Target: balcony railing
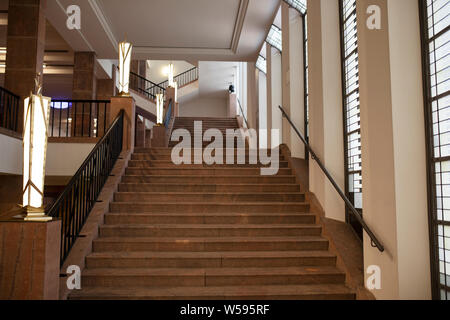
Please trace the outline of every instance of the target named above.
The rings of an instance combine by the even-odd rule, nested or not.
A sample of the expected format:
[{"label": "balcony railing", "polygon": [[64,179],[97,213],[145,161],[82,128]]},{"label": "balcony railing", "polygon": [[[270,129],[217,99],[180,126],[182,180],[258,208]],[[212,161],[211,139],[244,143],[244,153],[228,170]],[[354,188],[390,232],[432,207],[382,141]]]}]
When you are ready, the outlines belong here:
[{"label": "balcony railing", "polygon": [[[198,80],[199,76],[199,68],[195,67],[182,73],[174,77],[174,82],[176,82],[178,87],[179,88],[180,88],[194,81]],[[157,85],[166,89],[167,89],[168,85],[168,80],[165,81],[160,83]]]},{"label": "balcony railing", "polygon": [[124,113],[123,110],[121,112],[101,139],[96,145],[60,195],[47,212],[49,216],[62,220],[60,263],[62,265],[79,235],[81,230],[91,211],[122,150]]},{"label": "balcony railing", "polygon": [[20,97],[9,91],[1,87],[0,88],[0,127],[13,131],[18,131],[19,105]]},{"label": "balcony railing", "polygon": [[110,107],[110,100],[52,100],[51,105],[49,124],[49,137],[102,137],[108,128],[108,123]]},{"label": "balcony railing", "polygon": [[156,84],[149,80],[133,72],[130,72],[130,88],[145,96],[150,99],[154,99],[156,98],[156,94],[164,94],[165,92],[165,88]]}]

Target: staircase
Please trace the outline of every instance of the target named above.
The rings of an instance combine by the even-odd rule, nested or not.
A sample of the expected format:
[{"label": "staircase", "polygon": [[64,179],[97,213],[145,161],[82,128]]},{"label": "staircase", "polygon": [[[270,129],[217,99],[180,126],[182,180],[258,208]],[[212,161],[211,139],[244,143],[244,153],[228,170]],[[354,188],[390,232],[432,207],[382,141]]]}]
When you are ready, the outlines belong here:
[{"label": "staircase", "polygon": [[[86,257],[86,267],[82,273],[82,289],[71,293],[69,299],[317,299],[354,299],[356,294],[345,286],[345,274],[336,268],[336,256],[329,252],[327,240],[321,236],[321,226],[316,224],[315,215],[309,213],[309,206],[286,160],[280,154],[280,169],[277,176],[260,176],[260,165],[187,165],[175,166],[171,161],[171,148],[155,148],[150,149],[136,149],[105,219],[105,224],[100,227],[99,238],[93,242],[93,252]],[[223,130],[237,127],[236,119],[201,118],[177,118],[173,128],[185,128],[194,133],[193,120],[203,120],[203,131],[213,127]]]}]

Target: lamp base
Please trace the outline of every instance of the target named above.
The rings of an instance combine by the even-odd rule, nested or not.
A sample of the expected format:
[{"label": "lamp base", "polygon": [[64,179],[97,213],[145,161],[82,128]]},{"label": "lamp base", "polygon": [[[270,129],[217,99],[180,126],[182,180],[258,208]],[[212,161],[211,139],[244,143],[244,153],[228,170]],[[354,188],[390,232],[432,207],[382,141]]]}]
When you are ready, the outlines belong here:
[{"label": "lamp base", "polygon": [[44,222],[52,221],[52,217],[48,216],[45,214],[45,210],[42,208],[35,208],[27,206],[22,209],[25,214],[24,218],[23,216],[24,221]]}]

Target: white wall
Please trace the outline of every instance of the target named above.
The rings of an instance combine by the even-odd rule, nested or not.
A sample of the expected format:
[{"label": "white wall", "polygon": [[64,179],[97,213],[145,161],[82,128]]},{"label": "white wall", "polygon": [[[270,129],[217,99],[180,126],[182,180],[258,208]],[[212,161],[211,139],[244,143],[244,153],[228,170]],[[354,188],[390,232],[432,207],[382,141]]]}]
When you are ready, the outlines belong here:
[{"label": "white wall", "polygon": [[199,96],[185,103],[180,103],[179,111],[181,117],[218,117],[227,117],[227,98],[204,98]]},{"label": "white wall", "polygon": [[18,175],[22,175],[22,154],[23,156],[22,147],[22,140],[14,138],[1,134],[0,135],[0,147],[2,151],[0,154],[0,173],[5,173]]},{"label": "white wall", "polygon": [[151,81],[157,84],[168,80],[168,75],[164,73],[165,70],[170,63],[173,63],[174,67],[174,77],[190,69],[195,67],[189,63],[185,61],[180,61],[158,60],[149,60],[147,64],[146,74],[146,78]]},{"label": "white wall", "polygon": [[73,176],[92,150],[95,144],[87,143],[49,143],[47,151],[46,176]]}]

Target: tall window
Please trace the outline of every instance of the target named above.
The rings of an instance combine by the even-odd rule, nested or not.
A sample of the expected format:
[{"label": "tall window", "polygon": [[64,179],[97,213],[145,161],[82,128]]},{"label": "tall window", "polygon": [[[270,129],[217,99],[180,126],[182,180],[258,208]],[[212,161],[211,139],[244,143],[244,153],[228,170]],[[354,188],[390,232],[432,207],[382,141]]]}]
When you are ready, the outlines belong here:
[{"label": "tall window", "polygon": [[[362,188],[361,143],[360,116],[359,81],[358,56],[357,22],[356,9],[356,0],[340,0],[341,37],[342,57],[342,78],[343,92],[345,159],[346,185],[346,192],[353,205],[362,213]],[[351,214],[347,213],[347,220],[353,227],[359,236],[362,237],[362,227]]]},{"label": "tall window", "polygon": [[424,89],[426,102],[427,128],[427,134],[429,138],[429,152],[428,157],[430,165],[429,171],[430,227],[431,260],[433,283],[433,297],[437,299],[450,300],[450,0],[420,0],[423,35],[422,33],[424,73]]}]

